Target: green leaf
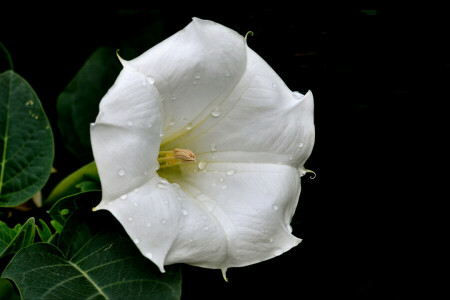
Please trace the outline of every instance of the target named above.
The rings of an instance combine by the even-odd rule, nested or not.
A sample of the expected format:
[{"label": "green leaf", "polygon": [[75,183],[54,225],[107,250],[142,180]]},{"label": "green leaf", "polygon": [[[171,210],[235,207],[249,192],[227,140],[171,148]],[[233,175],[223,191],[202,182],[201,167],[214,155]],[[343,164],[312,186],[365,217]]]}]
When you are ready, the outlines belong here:
[{"label": "green leaf", "polygon": [[34,218],[29,218],[22,227],[19,223],[13,228],[9,228],[7,224],[1,221],[0,222],[0,257],[15,253],[22,248],[32,244],[34,241],[35,232],[34,228],[35,224]]},{"label": "green leaf", "polygon": [[8,70],[13,70],[13,63],[10,55],[8,51],[4,45],[0,42],[0,72],[2,72]]},{"label": "green leaf", "polygon": [[6,71],[0,75],[0,206],[9,207],[18,205],[28,200],[44,186],[50,174],[54,156],[54,150],[53,137],[49,122],[35,93],[28,83],[20,76],[12,71]]},{"label": "green leaf", "polygon": [[[111,215],[106,212],[100,212],[93,214],[73,217],[66,225],[60,237],[59,249],[51,244],[43,243],[37,243],[21,250],[14,256],[1,276],[12,279],[19,289],[23,299],[161,299],[180,299],[181,289],[181,275],[178,267],[167,268],[166,273],[162,274],[153,263],[141,255],[135,246]],[[107,224],[106,228],[98,229],[103,224]],[[87,221],[82,223],[81,218]]]},{"label": "green leaf", "polygon": [[[93,191],[92,187],[95,186],[100,190],[100,180],[95,162],[91,162],[71,174],[61,181],[52,191],[49,196],[44,203],[46,205],[54,204],[58,200],[64,197],[79,193],[81,191],[87,188]],[[89,187],[86,186],[87,182],[91,182]]]},{"label": "green leaf", "polygon": [[101,198],[101,192],[96,189],[92,190],[86,190],[82,192],[62,198],[53,205],[49,211],[49,213],[53,220],[58,222],[63,226],[74,212],[81,208],[92,208],[100,202]]},{"label": "green leaf", "polygon": [[40,219],[39,220],[41,224],[42,228],[42,230],[36,223],[36,230],[42,242],[53,243],[57,235],[57,231],[56,233],[52,233],[49,227],[45,222],[44,220]]},{"label": "green leaf", "polygon": [[119,73],[122,68],[115,53],[116,49],[104,47],[101,47],[92,54],[78,73],[59,96],[57,104],[58,118],[58,124],[66,147],[83,163],[87,163],[93,161],[93,157],[90,140],[90,124],[95,121],[99,108],[100,101],[114,82]]},{"label": "green leaf", "polygon": [[10,281],[4,278],[0,278],[0,299],[7,300],[20,300],[20,296],[18,295],[14,289],[14,288]]}]

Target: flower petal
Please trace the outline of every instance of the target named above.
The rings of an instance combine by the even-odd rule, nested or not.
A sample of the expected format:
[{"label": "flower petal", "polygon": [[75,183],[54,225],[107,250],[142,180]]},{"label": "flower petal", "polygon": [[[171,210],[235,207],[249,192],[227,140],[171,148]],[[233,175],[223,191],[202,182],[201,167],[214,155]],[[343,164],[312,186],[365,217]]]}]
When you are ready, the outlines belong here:
[{"label": "flower petal", "polygon": [[157,167],[157,159],[161,139],[160,134],[162,128],[161,101],[157,89],[149,83],[144,75],[125,66],[113,86],[104,97],[100,104],[100,112],[95,123],[91,127],[91,139],[95,159],[101,180],[103,192],[103,201],[110,201],[118,198],[143,184],[150,176],[154,175]]},{"label": "flower petal", "polygon": [[188,26],[136,58],[126,63],[153,80],[163,99],[164,129],[164,140],[170,140],[198,124],[194,120],[200,120],[199,115],[207,114],[234,88],[244,72],[246,63],[246,46],[244,38],[233,30],[211,21],[195,18]]},{"label": "flower petal", "polygon": [[304,95],[297,92],[292,92],[266,62],[248,47],[247,52],[247,64],[245,73],[235,88],[223,101],[214,114],[210,114],[198,127],[174,141],[170,141],[162,145],[162,148],[170,148],[174,146],[191,149],[196,154],[198,158],[207,161],[220,161],[276,163],[281,163],[297,167],[302,166],[311,153],[314,144],[313,97],[311,91]]},{"label": "flower petal", "polygon": [[164,265],[179,263],[186,263],[202,267],[226,270],[227,268],[249,265],[275,257],[297,245],[301,240],[291,235],[292,229],[289,224],[296,208],[300,191],[300,179],[297,169],[289,166],[265,164],[212,163],[205,166],[203,170],[197,171],[197,165],[188,165],[179,168],[178,172],[167,171],[161,172],[161,176],[167,178],[172,184],[156,176],[137,190],[130,193],[122,200],[113,202],[107,207],[120,222],[145,256],[150,259],[164,272]]}]

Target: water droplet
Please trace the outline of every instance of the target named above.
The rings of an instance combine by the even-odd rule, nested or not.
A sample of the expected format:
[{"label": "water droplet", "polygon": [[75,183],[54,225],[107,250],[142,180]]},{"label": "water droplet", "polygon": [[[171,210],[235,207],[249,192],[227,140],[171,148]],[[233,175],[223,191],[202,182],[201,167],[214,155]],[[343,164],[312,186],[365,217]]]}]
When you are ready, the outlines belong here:
[{"label": "water droplet", "polygon": [[96,124],[94,123],[90,123],[91,128],[92,127],[95,127]]},{"label": "water droplet", "polygon": [[152,226],[151,223],[147,223],[146,226],[149,228]]},{"label": "water droplet", "polygon": [[198,80],[202,77],[198,74],[196,74],[194,78],[197,80]]},{"label": "water droplet", "polygon": [[304,96],[302,94],[296,91],[295,90],[292,94],[294,98],[299,99],[300,99]]},{"label": "water droplet", "polygon": [[167,220],[166,222],[166,219],[162,219],[161,222],[162,224],[166,224]]},{"label": "water droplet", "polygon": [[293,157],[291,156],[289,156],[289,160],[292,161],[293,159]]},{"label": "water droplet", "polygon": [[224,190],[228,188],[226,185],[223,185],[222,188]]},{"label": "water droplet", "polygon": [[273,241],[273,238],[270,238],[269,241],[271,243],[273,243],[274,239]]},{"label": "water droplet", "polygon": [[279,208],[278,205],[274,204],[272,207],[274,211],[278,211]]},{"label": "water droplet", "polygon": [[188,123],[185,127],[186,130],[191,130],[193,126],[191,123]]},{"label": "water droplet", "polygon": [[183,209],[182,208],[181,212],[183,216],[186,216],[188,214],[187,210]]},{"label": "water droplet", "polygon": [[180,189],[180,185],[176,183],[172,183],[172,187],[173,186],[175,190],[179,190]]},{"label": "water droplet", "polygon": [[139,203],[135,202],[132,204],[136,207],[139,205],[137,204]]},{"label": "water droplet", "polygon": [[172,100],[176,100],[178,98],[174,95],[170,98]]},{"label": "water droplet", "polygon": [[304,143],[300,142],[302,143],[299,143],[298,147],[301,148],[304,146]]},{"label": "water droplet", "polygon": [[124,169],[122,169],[118,171],[118,175],[122,177],[123,176],[125,176],[126,172]]},{"label": "water droplet", "polygon": [[134,238],[134,243],[137,244],[139,244],[140,240],[136,238],[135,240]]},{"label": "water droplet", "polygon": [[160,135],[161,139],[162,138],[164,134],[162,130],[159,135]]},{"label": "water droplet", "polygon": [[219,117],[221,115],[221,111],[220,108],[215,108],[211,111],[211,115],[214,117]]},{"label": "water droplet", "polygon": [[206,219],[208,218],[204,215],[202,214],[200,215],[202,219]]},{"label": "water droplet", "polygon": [[153,256],[151,252],[146,252],[145,255],[148,259],[151,259]]},{"label": "water droplet", "polygon": [[173,119],[172,117],[169,121],[168,125],[171,126],[173,126],[175,123],[174,117]]},{"label": "water droplet", "polygon": [[230,73],[228,72],[226,72],[225,75],[226,77],[230,77]]},{"label": "water droplet", "polygon": [[224,180],[224,178],[219,178],[219,182],[223,182]]},{"label": "water droplet", "polygon": [[198,166],[198,169],[202,170],[206,167],[207,163],[204,161],[200,161],[197,166]]},{"label": "water droplet", "polygon": [[128,221],[132,222],[130,221],[133,221],[132,217],[130,217],[129,216]]},{"label": "water droplet", "polygon": [[193,85],[197,85],[197,81],[193,81]]},{"label": "water droplet", "polygon": [[152,85],[155,83],[155,79],[151,77],[146,77],[148,83]]},{"label": "water droplet", "polygon": [[233,169],[229,169],[226,173],[228,176],[231,176],[235,174],[236,172],[237,171]]},{"label": "water droplet", "polygon": [[274,83],[272,83],[272,87],[275,88],[278,86]]},{"label": "water droplet", "polygon": [[130,120],[129,120],[125,123],[129,126],[133,126],[134,124],[134,122]]},{"label": "water droplet", "polygon": [[204,226],[204,230],[207,231],[209,230],[208,226]]},{"label": "water droplet", "polygon": [[135,193],[139,192],[139,190],[137,187],[135,190],[134,188],[134,192],[137,192]]},{"label": "water droplet", "polygon": [[280,249],[278,249],[274,251],[274,255],[278,256],[282,254],[284,252]]},{"label": "water droplet", "polygon": [[121,200],[125,200],[129,197],[127,196],[129,195],[125,194],[121,196],[120,197]]},{"label": "water droplet", "polygon": [[210,148],[211,152],[215,152],[217,149],[215,144],[213,142],[213,145],[212,143]]},{"label": "water droplet", "polygon": [[148,128],[151,128],[152,126],[153,125],[149,122],[147,125]]},{"label": "water droplet", "polygon": [[158,183],[158,187],[161,189],[167,189],[167,188],[169,184],[169,182],[165,179],[164,178],[160,178],[159,182]]}]

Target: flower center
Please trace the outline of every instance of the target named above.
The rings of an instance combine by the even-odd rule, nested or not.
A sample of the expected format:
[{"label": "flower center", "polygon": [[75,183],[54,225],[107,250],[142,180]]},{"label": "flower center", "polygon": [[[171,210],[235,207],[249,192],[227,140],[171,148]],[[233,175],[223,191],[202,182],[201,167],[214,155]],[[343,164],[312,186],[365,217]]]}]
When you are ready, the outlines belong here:
[{"label": "flower center", "polygon": [[160,165],[160,168],[165,168],[173,166],[191,162],[195,162],[195,155],[191,150],[187,149],[182,149],[176,148],[172,151],[160,151],[158,157],[158,161]]}]

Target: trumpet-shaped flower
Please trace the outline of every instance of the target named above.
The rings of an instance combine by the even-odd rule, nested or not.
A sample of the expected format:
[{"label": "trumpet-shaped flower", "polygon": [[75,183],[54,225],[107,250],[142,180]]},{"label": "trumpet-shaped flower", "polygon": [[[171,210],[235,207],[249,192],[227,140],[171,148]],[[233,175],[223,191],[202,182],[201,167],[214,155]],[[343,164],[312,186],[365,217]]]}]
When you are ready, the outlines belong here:
[{"label": "trumpet-shaped flower", "polygon": [[225,277],[226,268],[244,266],[260,262],[277,256],[299,244],[301,240],[293,236],[290,223],[298,202],[301,188],[300,178],[306,171],[303,166],[310,154],[314,144],[313,99],[311,92],[304,94],[292,92],[264,60],[248,47],[245,38],[232,30],[213,22],[194,18],[192,22],[185,28],[131,61],[121,60],[123,69],[114,84],[101,101],[99,114],[91,129],[92,146],[103,189],[102,201],[96,209],[107,209],[118,219],[144,256],[151,260],[164,272],[164,265],[184,263],[207,268],[221,269]]}]

